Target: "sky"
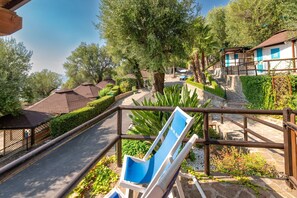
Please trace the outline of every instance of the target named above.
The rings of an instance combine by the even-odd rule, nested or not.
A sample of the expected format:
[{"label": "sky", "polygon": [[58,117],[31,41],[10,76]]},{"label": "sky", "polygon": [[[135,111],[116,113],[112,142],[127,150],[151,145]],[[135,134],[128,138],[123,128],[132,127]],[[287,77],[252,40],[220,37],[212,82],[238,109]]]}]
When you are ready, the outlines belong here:
[{"label": "sky", "polygon": [[[33,51],[31,72],[41,71],[43,69],[48,69],[63,75],[65,74],[63,63],[65,63],[67,58],[76,47],[78,47],[81,42],[92,43],[98,43],[103,46],[103,42],[100,38],[98,30],[95,28],[94,24],[98,23],[99,3],[100,0],[32,0],[26,4],[17,10],[16,9],[17,14],[23,18],[23,28],[9,37],[13,37],[19,42],[23,42],[27,49]],[[209,10],[215,7],[227,5],[230,0],[199,0],[202,6],[201,14],[205,16]]]}]

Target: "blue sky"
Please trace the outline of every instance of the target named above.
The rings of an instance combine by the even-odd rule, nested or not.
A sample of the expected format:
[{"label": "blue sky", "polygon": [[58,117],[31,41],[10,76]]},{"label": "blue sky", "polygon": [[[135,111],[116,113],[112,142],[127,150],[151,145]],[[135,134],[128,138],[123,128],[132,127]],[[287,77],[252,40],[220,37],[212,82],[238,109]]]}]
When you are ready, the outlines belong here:
[{"label": "blue sky", "polygon": [[[101,43],[98,32],[95,28],[93,24],[99,22],[96,16],[98,13],[99,0],[32,0],[17,10],[17,14],[23,18],[23,29],[11,35],[14,38],[19,42],[23,42],[27,49],[33,51],[32,62],[33,63],[32,72],[39,71],[45,68],[58,73],[64,74],[63,64],[71,53],[81,42],[92,43]],[[230,1],[228,0],[198,0],[202,5],[202,14],[205,15],[213,7],[225,5]]]}]

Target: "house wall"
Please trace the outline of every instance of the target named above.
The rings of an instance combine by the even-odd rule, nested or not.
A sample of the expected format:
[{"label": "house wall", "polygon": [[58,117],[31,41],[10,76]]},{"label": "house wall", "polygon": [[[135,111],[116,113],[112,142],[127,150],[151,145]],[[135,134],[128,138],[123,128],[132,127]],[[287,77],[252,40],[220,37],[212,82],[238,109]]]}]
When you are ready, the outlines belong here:
[{"label": "house wall", "polygon": [[[232,53],[227,55],[229,55],[229,60],[228,62],[226,55],[228,54],[225,54],[225,63],[226,67],[238,65],[243,63],[244,53]],[[236,54],[238,56],[236,60],[235,59]]]},{"label": "house wall", "polygon": [[[273,45],[275,46],[266,47],[262,48],[263,57],[263,61],[264,60],[281,59],[292,58],[292,44],[293,43],[289,42],[285,44]],[[271,61],[270,64],[270,69],[284,69],[290,67],[292,67],[292,62],[288,61]],[[279,57],[273,57],[271,53],[272,48],[273,49],[277,49],[278,48],[279,50]],[[264,63],[260,63],[257,65],[261,64],[263,65],[263,69],[266,70],[268,69],[268,63],[266,62],[262,62]],[[257,50],[254,50],[254,61],[257,61]],[[297,50],[296,42],[295,44],[295,55],[296,53],[296,48]]]}]

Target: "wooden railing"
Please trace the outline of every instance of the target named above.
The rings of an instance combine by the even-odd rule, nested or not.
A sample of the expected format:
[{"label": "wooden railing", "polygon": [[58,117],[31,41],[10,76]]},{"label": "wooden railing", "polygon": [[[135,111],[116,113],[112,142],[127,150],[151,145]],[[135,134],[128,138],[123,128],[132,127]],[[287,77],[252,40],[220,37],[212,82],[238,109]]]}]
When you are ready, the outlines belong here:
[{"label": "wooden railing", "polygon": [[[275,59],[259,61],[251,61],[236,65],[233,65],[226,67],[226,71],[227,75],[257,75],[260,73],[265,72],[269,75],[271,75],[277,72],[288,72],[288,73],[297,71],[297,58],[286,58],[284,59]],[[257,69],[257,65],[261,63],[263,64],[267,64],[267,69]],[[285,64],[287,64],[286,68],[277,68],[277,65],[283,64],[285,63],[283,62],[288,62]],[[276,65],[273,68],[273,64],[277,64]]]},{"label": "wooden railing", "polygon": [[[288,181],[292,182],[295,178],[292,172],[296,173],[289,167],[293,167],[289,164],[293,161],[291,152],[290,151],[292,142],[288,142],[292,129],[297,129],[297,126],[291,123],[288,118],[292,118],[292,114],[296,114],[297,112],[287,109],[283,110],[257,110],[235,109],[202,108],[181,108],[186,112],[191,112],[203,114],[204,121],[203,122],[203,131],[204,137],[197,140],[197,144],[203,145],[204,149],[204,173],[208,175],[210,174],[210,145],[218,145],[231,146],[248,147],[284,149],[285,153],[285,159],[286,175],[289,177]],[[68,185],[59,192],[55,197],[65,197],[78,184],[97,162],[101,160],[108,151],[116,145],[117,164],[120,168],[122,165],[122,140],[126,139],[133,140],[148,140],[152,141],[156,138],[154,136],[132,135],[124,134],[122,130],[122,110],[134,110],[171,112],[176,108],[172,107],[159,107],[137,106],[117,106],[101,114],[85,123],[49,142],[43,145],[39,148],[29,153],[7,165],[1,168],[0,169],[0,175],[6,175],[20,165],[27,162],[35,156],[47,150],[53,146],[65,142],[73,135],[92,126],[100,121],[117,112],[117,133],[107,146],[96,155],[91,162],[90,162],[76,175],[74,179],[70,181]],[[247,128],[245,123],[242,125],[246,132],[245,138],[243,141],[223,140],[215,140],[210,138],[209,133],[209,114],[219,114],[223,115],[222,119],[226,119],[225,114],[244,114],[247,119],[252,119],[261,123],[279,130],[283,129],[285,142],[283,143],[275,143],[271,141],[261,142],[256,142],[248,141],[247,133],[254,133]],[[283,128],[275,125],[251,116],[251,114],[258,115],[283,115],[285,124]],[[187,141],[188,139],[183,140]]]}]

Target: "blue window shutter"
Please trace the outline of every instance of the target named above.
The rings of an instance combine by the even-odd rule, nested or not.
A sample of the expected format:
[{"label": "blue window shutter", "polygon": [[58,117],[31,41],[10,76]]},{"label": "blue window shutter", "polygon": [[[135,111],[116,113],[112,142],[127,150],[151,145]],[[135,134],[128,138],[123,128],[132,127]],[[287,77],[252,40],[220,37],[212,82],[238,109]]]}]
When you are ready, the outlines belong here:
[{"label": "blue window shutter", "polygon": [[234,59],[237,60],[238,58],[238,54],[234,54]]},{"label": "blue window shutter", "polygon": [[271,50],[271,59],[279,59],[280,57],[280,49],[278,48],[274,48],[272,49]]}]

